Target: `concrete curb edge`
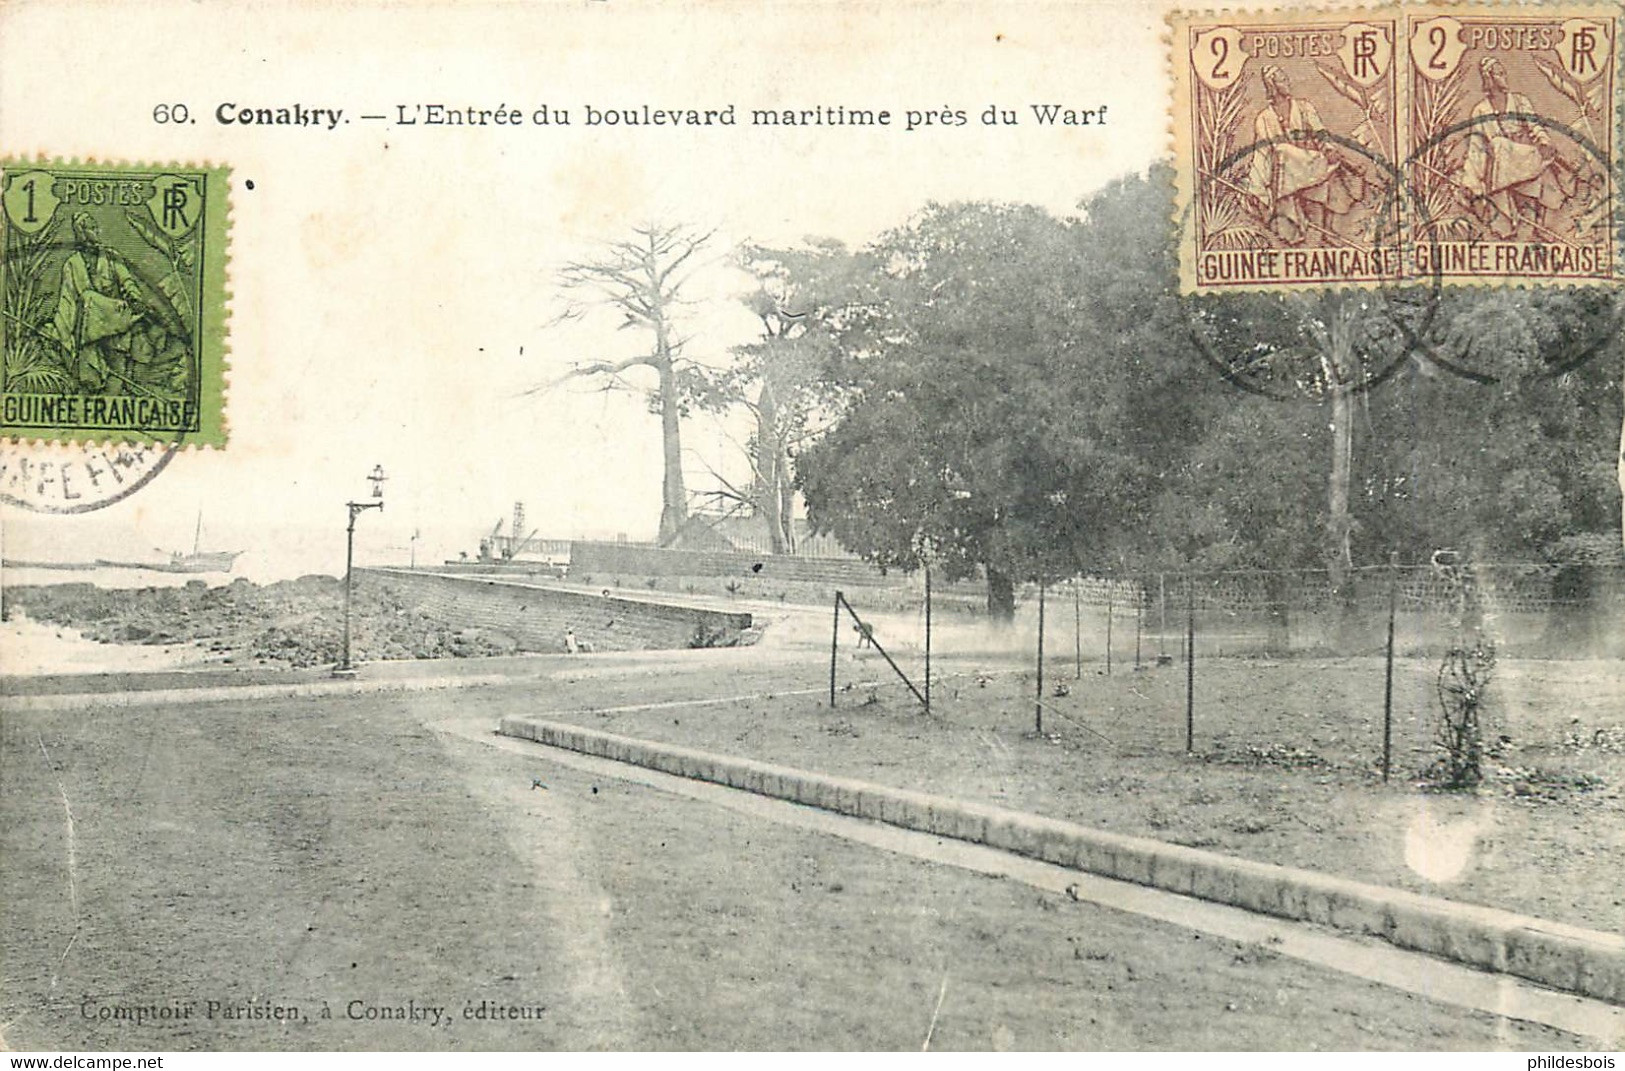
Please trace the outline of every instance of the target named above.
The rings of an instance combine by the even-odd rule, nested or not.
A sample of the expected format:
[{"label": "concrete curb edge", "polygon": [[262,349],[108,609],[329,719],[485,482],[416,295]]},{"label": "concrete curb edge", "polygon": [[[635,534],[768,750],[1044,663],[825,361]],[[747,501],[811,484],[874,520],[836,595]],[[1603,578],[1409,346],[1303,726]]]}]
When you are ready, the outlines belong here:
[{"label": "concrete curb edge", "polygon": [[502,734],[926,833],[976,843],[1066,867],[1275,916],[1381,937],[1394,945],[1617,1004],[1625,1004],[1625,937],[1513,913],[1147,839],[1120,835],[1036,815],[526,717],[502,718]]}]

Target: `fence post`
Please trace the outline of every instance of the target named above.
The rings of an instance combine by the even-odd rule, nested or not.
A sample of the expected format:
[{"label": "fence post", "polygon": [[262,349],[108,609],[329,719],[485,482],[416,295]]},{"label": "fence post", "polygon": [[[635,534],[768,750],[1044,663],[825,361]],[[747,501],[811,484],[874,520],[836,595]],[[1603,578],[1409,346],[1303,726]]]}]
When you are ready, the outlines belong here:
[{"label": "fence post", "polygon": [[1074,594],[1075,671],[1075,680],[1081,680],[1081,653],[1082,649],[1081,636],[1081,577],[1074,577],[1072,583]]},{"label": "fence post", "polygon": [[1391,552],[1389,563],[1389,599],[1387,633],[1383,729],[1382,778],[1385,784],[1389,781],[1391,766],[1392,701],[1395,647],[1395,638],[1398,584],[1398,552]]},{"label": "fence post", "polygon": [[924,703],[926,717],[931,715],[931,657],[932,635],[932,589],[930,564],[924,566],[925,588],[925,696]]},{"label": "fence post", "polygon": [[1142,637],[1145,596],[1144,585],[1137,576],[1134,582],[1136,601],[1135,638],[1135,668],[1137,672],[1141,667],[1141,641]]},{"label": "fence post", "polygon": [[1186,635],[1187,665],[1186,742],[1186,750],[1188,754],[1194,750],[1194,673],[1195,657],[1194,646],[1195,624],[1194,595],[1194,576],[1187,574],[1187,626]]},{"label": "fence post", "polygon": [[1038,639],[1037,646],[1037,682],[1035,702],[1035,732],[1041,736],[1042,730],[1044,651],[1045,613],[1045,602],[1046,588],[1044,583],[1040,581],[1039,590]]},{"label": "fence post", "polygon": [[836,706],[836,689],[837,655],[840,621],[840,609],[843,598],[842,594],[838,589],[834,596],[833,621],[830,659],[829,698],[831,710]]},{"label": "fence post", "polygon": [[1159,664],[1166,656],[1165,646],[1166,620],[1166,598],[1165,573],[1159,572],[1159,623],[1158,648]]},{"label": "fence post", "polygon": [[1105,668],[1106,675],[1110,676],[1112,672],[1112,656],[1114,609],[1114,581],[1108,578],[1107,614],[1106,633]]},{"label": "fence post", "polygon": [[[881,656],[892,671],[901,680],[923,707],[926,702],[925,695],[902,670],[873,632],[872,626],[862,620],[844,596],[838,593],[837,607],[844,607],[852,619],[855,627],[862,637],[862,643],[873,648]],[[837,635],[839,617],[837,611]]]}]

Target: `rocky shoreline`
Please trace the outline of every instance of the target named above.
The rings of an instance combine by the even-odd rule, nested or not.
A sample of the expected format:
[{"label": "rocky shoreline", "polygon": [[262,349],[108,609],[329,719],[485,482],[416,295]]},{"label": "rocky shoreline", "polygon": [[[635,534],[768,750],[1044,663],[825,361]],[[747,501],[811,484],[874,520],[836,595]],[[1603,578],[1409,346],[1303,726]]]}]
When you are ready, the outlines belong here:
[{"label": "rocky shoreline", "polygon": [[[82,583],[6,587],[0,593],[0,618],[8,620],[18,610],[32,620],[77,629],[87,638],[110,644],[162,646],[190,643],[228,663],[301,668],[337,663],[343,644],[343,584],[337,577],[314,575],[262,585],[241,578],[215,588],[198,579],[180,587],[113,589]],[[503,636],[449,626],[416,610],[387,584],[358,584],[353,594],[352,657],[359,661],[477,657],[513,653],[513,642]]]}]

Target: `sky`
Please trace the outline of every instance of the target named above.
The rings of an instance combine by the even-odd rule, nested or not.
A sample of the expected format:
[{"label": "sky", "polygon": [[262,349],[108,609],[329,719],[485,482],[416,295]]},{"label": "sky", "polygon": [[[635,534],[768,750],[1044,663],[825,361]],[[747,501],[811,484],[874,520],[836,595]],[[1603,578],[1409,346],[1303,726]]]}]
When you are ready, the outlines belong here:
[{"label": "sky", "polygon": [[[200,515],[206,547],[245,550],[239,571],[266,576],[341,570],[345,498],[366,494],[365,475],[378,463],[389,473],[385,510],[360,522],[358,561],[406,561],[415,531],[420,560],[466,551],[521,499],[542,535],[652,538],[659,513],[660,433],[641,396],[597,392],[578,385],[525,396],[578,361],[629,356],[648,342],[607,315],[557,328],[559,267],[651,220],[714,229],[712,265],[694,281],[690,355],[718,362],[756,329],[733,296],[746,281],[725,267],[734,242],[794,243],[814,235],[862,245],[934,201],[1007,199],[1069,213],[1090,192],[1168,152],[1163,9],[1128,3],[728,3],[650,4],[607,0],[549,3],[346,5],[243,3],[76,4],[72,19],[40,0],[15,0],[0,11],[4,52],[30,61],[0,63],[0,146],[7,155],[211,162],[233,167],[228,446],[181,455],[144,490],[109,508],[64,519],[6,507],[0,517],[8,558],[66,557],[189,547]],[[708,467],[739,476],[741,424],[699,419],[684,428],[690,490],[716,486]],[[737,126],[694,129],[586,126],[586,110],[644,106],[736,109]],[[749,125],[749,109],[817,107],[890,109],[894,126],[763,129]],[[358,118],[421,104],[522,110],[520,127],[407,126]],[[217,109],[295,106],[344,110],[335,130],[218,123]],[[1106,125],[1063,128],[1035,124],[1032,104],[1108,109]],[[963,111],[967,124],[904,129],[907,111]],[[979,117],[990,104],[1017,111],[1016,126],[983,126]],[[186,104],[191,123],[154,123],[156,104]],[[529,123],[542,104],[571,113],[570,127]]]}]

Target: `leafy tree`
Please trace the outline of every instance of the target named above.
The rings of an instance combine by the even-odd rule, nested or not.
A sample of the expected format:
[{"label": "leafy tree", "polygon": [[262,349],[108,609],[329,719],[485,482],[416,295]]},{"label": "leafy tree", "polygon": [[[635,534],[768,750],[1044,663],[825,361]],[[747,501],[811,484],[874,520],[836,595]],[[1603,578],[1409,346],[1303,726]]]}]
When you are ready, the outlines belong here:
[{"label": "leafy tree", "polygon": [[796,533],[792,522],[795,490],[791,455],[816,432],[812,425],[839,396],[840,337],[852,338],[852,328],[866,310],[865,298],[858,289],[865,260],[834,241],[817,241],[802,249],[784,249],[746,244],[737,253],[738,263],[759,282],[743,299],[762,326],[759,340],[735,348],[736,365],[705,383],[706,405],[742,404],[754,418],[754,431],[747,446],[752,475],[749,487],[729,491],[767,520],[772,553],[792,552]]},{"label": "leafy tree", "polygon": [[917,568],[927,547],[950,577],[987,571],[990,614],[1007,618],[1014,608],[1014,581],[1170,565],[1171,546],[1189,552],[1185,517],[1157,519],[1172,486],[1183,486],[1203,430],[1231,395],[1195,352],[1175,286],[1174,249],[1167,217],[1172,171],[1162,167],[1114,183],[1081,204],[1080,219],[1060,221],[1033,207],[1002,205],[934,206],[869,248],[872,300],[836,340],[852,402],[832,431],[801,457],[797,471],[814,523],[883,565]]},{"label": "leafy tree", "polygon": [[1478,557],[1560,556],[1590,533],[1611,531],[1617,522],[1613,428],[1620,420],[1619,371],[1597,357],[1619,333],[1622,304],[1615,295],[1585,291],[1336,292],[1319,295],[1229,297],[1192,302],[1177,299],[1163,175],[1154,167],[1149,180],[1127,179],[1088,202],[1079,246],[1090,281],[1081,313],[1095,331],[1096,374],[1127,363],[1118,451],[1132,451],[1132,436],[1145,436],[1161,447],[1147,468],[1129,468],[1149,481],[1123,497],[1118,508],[1144,536],[1123,530],[1117,543],[1123,561],[1143,567],[1189,562],[1200,568],[1328,568],[1341,584],[1355,561],[1382,562],[1395,547],[1413,559],[1443,545],[1473,549]]},{"label": "leafy tree", "polygon": [[1145,176],[1133,175],[1113,182],[1080,204],[1082,216],[1076,232],[1078,254],[1080,361],[1059,386],[1074,393],[1075,418],[1094,421],[1096,438],[1110,451],[1114,464],[1095,469],[1109,484],[1090,524],[1099,537],[1084,566],[1098,572],[1164,569],[1207,559],[1209,544],[1234,538],[1213,529],[1214,516],[1193,516],[1191,493],[1214,475],[1197,453],[1210,425],[1233,407],[1238,393],[1223,382],[1195,344],[1186,309],[1177,292],[1176,237],[1167,217],[1173,197],[1173,168],[1158,163]]},{"label": "leafy tree", "polygon": [[[1253,361],[1244,371],[1256,394],[1237,391],[1204,427],[1191,469],[1208,477],[1176,480],[1163,507],[1174,532],[1185,518],[1193,557],[1219,566],[1305,568],[1324,564],[1341,585],[1355,561],[1381,563],[1396,549],[1406,560],[1425,560],[1434,548],[1460,548],[1479,561],[1561,557],[1573,539],[1614,527],[1613,425],[1619,420],[1617,370],[1594,356],[1619,327],[1613,298],[1585,292],[1460,291],[1438,296],[1341,293],[1287,298],[1230,298],[1198,308],[1201,329],[1252,341],[1230,350]],[[1344,359],[1327,362],[1323,339],[1342,322]]]},{"label": "leafy tree", "polygon": [[849,399],[835,426],[798,456],[797,477],[815,529],[832,532],[848,547],[883,566],[915,569],[932,560],[950,580],[986,569],[990,614],[1006,621],[1013,615],[1015,578],[1058,578],[1074,573],[1089,537],[1083,505],[1094,489],[1082,464],[1097,444],[1087,435],[1057,383],[1078,367],[1078,257],[1071,226],[1034,207],[993,204],[930,205],[912,224],[883,236],[868,250],[867,279],[858,288],[870,297],[858,322],[825,336],[842,349],[839,365]]},{"label": "leafy tree", "polygon": [[1619,326],[1617,303],[1610,295],[1571,291],[1507,291],[1463,291],[1447,298],[1421,354],[1371,406],[1371,448],[1361,472],[1363,525],[1358,539],[1367,555],[1378,559],[1387,547],[1460,548],[1479,560],[1537,560],[1565,558],[1574,540],[1611,531],[1617,522],[1613,426],[1620,420],[1619,369],[1605,357]]},{"label": "leafy tree", "polygon": [[826,396],[840,401],[835,425],[797,459],[797,477],[815,526],[881,565],[912,570],[931,557],[951,577],[986,569],[991,613],[1010,614],[1014,579],[1159,568],[1325,569],[1346,593],[1355,562],[1383,562],[1396,547],[1413,561],[1445,545],[1472,550],[1476,558],[1551,556],[1617,523],[1614,427],[1621,423],[1619,371],[1595,356],[1619,333],[1621,304],[1613,295],[1573,291],[1346,291],[1186,300],[1177,295],[1167,169],[1159,165],[1148,176],[1123,179],[1082,203],[1078,220],[1059,221],[1035,208],[1009,205],[936,205],[869,247],[848,294],[861,296],[843,324],[816,321],[800,336],[819,351]]},{"label": "leafy tree", "polygon": [[[1334,590],[1348,592],[1353,566],[1353,493],[1359,411],[1405,361],[1431,320],[1427,293],[1421,287],[1375,292],[1337,290],[1271,295],[1224,296],[1191,301],[1191,313],[1204,349],[1224,378],[1243,391],[1275,400],[1285,425],[1295,426],[1301,415],[1289,411],[1307,405],[1317,409],[1324,436],[1314,436],[1325,459],[1322,471],[1323,504],[1311,507],[1320,520],[1320,538],[1305,541],[1297,525],[1261,533],[1277,564],[1309,565],[1313,557],[1328,570]],[[1307,437],[1298,447],[1312,446]]]}]

